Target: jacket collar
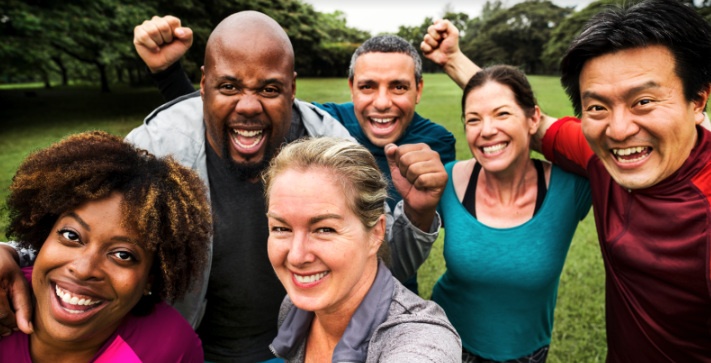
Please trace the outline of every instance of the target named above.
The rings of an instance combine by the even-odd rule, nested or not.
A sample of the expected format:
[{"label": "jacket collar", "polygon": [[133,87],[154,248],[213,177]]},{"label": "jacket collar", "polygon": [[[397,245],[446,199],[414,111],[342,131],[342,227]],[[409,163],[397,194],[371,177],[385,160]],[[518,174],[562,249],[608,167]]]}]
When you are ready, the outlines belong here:
[{"label": "jacket collar", "polygon": [[[332,362],[366,362],[369,341],[374,332],[387,318],[395,285],[392,274],[382,261],[379,261],[378,270],[376,277],[370,289],[352,317],[342,337],[333,351]],[[270,347],[277,356],[291,358],[296,354],[308,335],[314,316],[314,312],[305,311],[294,306],[289,312],[279,329],[277,337],[273,341]]]}]

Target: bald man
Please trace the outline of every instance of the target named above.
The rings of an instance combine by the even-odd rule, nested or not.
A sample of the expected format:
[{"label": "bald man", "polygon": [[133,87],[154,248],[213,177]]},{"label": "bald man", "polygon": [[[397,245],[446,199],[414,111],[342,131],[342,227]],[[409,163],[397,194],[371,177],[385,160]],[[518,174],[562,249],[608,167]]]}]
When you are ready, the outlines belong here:
[{"label": "bald man", "polygon": [[[267,255],[268,227],[260,173],[269,162],[281,144],[306,136],[331,136],[354,140],[344,126],[316,106],[295,99],[295,80],[293,48],[286,34],[274,20],[259,12],[241,12],[228,17],[217,26],[208,40],[200,90],[163,105],[150,114],[141,125],[126,136],[128,140],[158,156],[171,154],[183,165],[196,169],[208,186],[214,215],[211,266],[202,277],[199,289],[174,306],[195,328],[203,343],[206,360],[218,362],[260,362],[275,358],[267,348],[276,335],[278,311],[286,292],[275,275]],[[388,238],[393,257],[392,275],[403,281],[412,276],[427,255],[438,234],[440,222],[435,209],[448,178],[437,153],[422,145],[406,145],[389,148],[395,188],[405,199],[388,218]],[[16,260],[32,262],[32,256],[0,245],[0,280],[11,281],[19,272],[8,267]],[[140,55],[150,63],[152,56],[167,57],[185,43],[173,42],[160,51]],[[0,295],[0,316],[11,315]],[[24,322],[28,314],[17,317]],[[408,173],[406,179],[399,170]],[[151,50],[138,48],[139,52]]]}]

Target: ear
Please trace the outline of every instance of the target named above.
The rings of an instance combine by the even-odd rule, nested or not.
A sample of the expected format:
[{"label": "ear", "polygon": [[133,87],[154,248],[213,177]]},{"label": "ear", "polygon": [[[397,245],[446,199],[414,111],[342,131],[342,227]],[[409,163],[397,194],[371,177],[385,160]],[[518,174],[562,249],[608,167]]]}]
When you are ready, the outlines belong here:
[{"label": "ear", "polygon": [[704,113],[709,96],[711,92],[711,85],[707,84],[699,93],[699,97],[698,100],[692,102],[693,106],[695,120],[695,124],[698,125],[702,123],[707,117]]},{"label": "ear", "polygon": [[423,78],[420,78],[419,82],[417,84],[417,90],[416,88],[417,93],[416,100],[416,104],[419,104],[420,101],[423,88]]},{"label": "ear", "polygon": [[146,285],[144,289],[143,295],[150,295],[151,293],[151,289],[153,285],[154,279],[154,274],[150,274]]},{"label": "ear", "polygon": [[353,102],[354,89],[353,88],[353,79],[351,78],[350,77],[348,81],[351,95],[351,101]]},{"label": "ear", "polygon": [[529,125],[529,133],[534,136],[537,132],[540,126],[541,118],[541,112],[539,106],[535,106],[534,114],[530,117],[528,121]]},{"label": "ear", "polygon": [[386,225],[386,215],[381,215],[378,219],[375,225],[370,232],[371,236],[370,241],[370,247],[368,255],[371,256],[377,256],[378,251],[381,245],[385,239]]},{"label": "ear", "polygon": [[292,104],[295,99],[296,88],[296,84],[297,72],[293,72],[292,87],[292,94],[291,96]]},{"label": "ear", "polygon": [[202,100],[204,101],[205,83],[205,77],[206,79],[205,73],[205,69],[204,64],[202,67],[201,65],[201,70],[202,76],[201,74],[200,88],[200,92]]}]

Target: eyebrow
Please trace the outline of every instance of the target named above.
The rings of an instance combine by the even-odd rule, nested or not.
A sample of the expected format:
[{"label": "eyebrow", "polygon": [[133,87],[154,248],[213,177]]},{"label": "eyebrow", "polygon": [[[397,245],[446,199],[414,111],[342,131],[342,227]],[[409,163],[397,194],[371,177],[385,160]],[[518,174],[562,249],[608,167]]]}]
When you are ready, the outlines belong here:
[{"label": "eyebrow", "polygon": [[110,239],[116,241],[129,243],[134,245],[139,246],[138,242],[131,238],[122,236],[115,236]]},{"label": "eyebrow", "polygon": [[[264,87],[265,85],[272,84],[277,84],[283,87],[284,83],[284,82],[279,79],[275,78],[267,78],[269,79],[264,79],[258,80],[259,84],[258,88]],[[217,77],[217,81],[224,80],[237,83],[241,85],[243,83],[242,79],[227,75],[224,75]]]},{"label": "eyebrow", "polygon": [[[343,217],[337,214],[336,214],[329,213],[320,215],[312,217],[308,220],[309,225],[310,224],[315,224],[323,220],[330,219],[338,219],[342,220],[344,218]],[[272,213],[266,213],[267,216],[273,218],[282,223],[287,224],[288,224],[283,218],[279,216]]]},{"label": "eyebrow", "polygon": [[[500,106],[495,108],[493,111],[494,113],[502,108],[507,107],[511,107],[510,105],[506,104]],[[471,114],[475,115],[479,115],[479,112],[473,111],[469,111],[471,112],[467,112],[466,115],[470,115]]]},{"label": "eyebrow", "polygon": [[87,223],[80,218],[77,214],[73,212],[70,212],[65,216],[74,218],[82,227],[88,231],[91,231],[91,229]]},{"label": "eyebrow", "polygon": [[[661,87],[660,84],[653,80],[650,80],[640,85],[631,88],[623,93],[622,98],[626,99],[630,97],[635,94],[645,90],[657,88]],[[585,91],[582,95],[581,99],[586,100],[591,98],[599,100],[606,103],[610,103],[609,99],[592,91]]]}]

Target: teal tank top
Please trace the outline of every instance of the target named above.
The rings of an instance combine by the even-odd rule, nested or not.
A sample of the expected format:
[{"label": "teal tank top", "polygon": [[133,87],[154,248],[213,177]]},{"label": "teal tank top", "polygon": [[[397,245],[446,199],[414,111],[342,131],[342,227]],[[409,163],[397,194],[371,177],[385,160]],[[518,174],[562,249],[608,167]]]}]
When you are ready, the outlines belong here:
[{"label": "teal tank top", "polygon": [[559,280],[569,247],[578,224],[587,214],[591,205],[591,194],[588,180],[553,166],[547,193],[540,209],[529,221],[516,227],[499,229],[486,226],[470,215],[459,200],[453,186],[452,169],[456,161],[445,165],[449,180],[439,205],[445,228],[444,255],[447,270],[434,287],[432,299],[442,307],[461,337],[464,348],[477,355],[490,360],[503,361],[520,358],[550,344]]}]

